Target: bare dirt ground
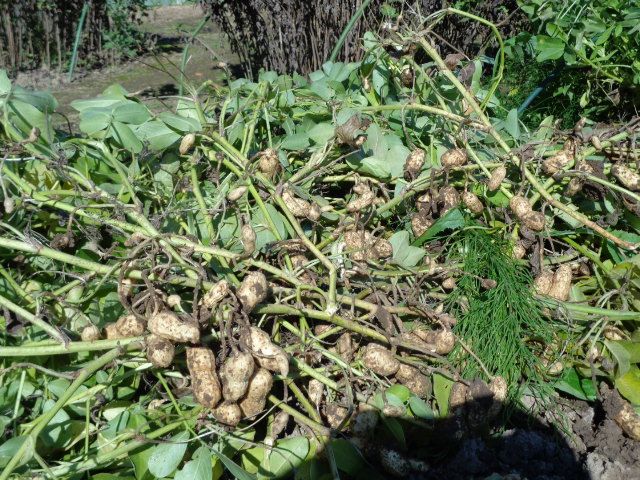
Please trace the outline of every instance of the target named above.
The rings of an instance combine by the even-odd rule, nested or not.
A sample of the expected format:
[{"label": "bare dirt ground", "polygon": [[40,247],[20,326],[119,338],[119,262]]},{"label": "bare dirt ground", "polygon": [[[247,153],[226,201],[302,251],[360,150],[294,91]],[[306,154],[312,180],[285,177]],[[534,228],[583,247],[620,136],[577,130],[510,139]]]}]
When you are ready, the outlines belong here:
[{"label": "bare dirt ground", "polygon": [[[453,429],[446,421],[438,433],[438,440],[428,447],[433,453],[442,453],[429,472],[414,479],[435,480],[445,478],[452,480],[526,480],[640,480],[640,443],[628,438],[614,420],[617,411],[616,402],[620,398],[617,392],[602,384],[600,388],[601,399],[592,404],[580,401],[557,398],[557,404],[542,416],[533,417],[523,411],[515,411],[504,431],[491,435],[470,432],[447,447],[445,440]],[[414,445],[413,448],[425,447]]]},{"label": "bare dirt ground", "polygon": [[[155,37],[155,45],[153,51],[146,55],[120,65],[96,70],[77,69],[73,79],[70,83],[65,72],[39,70],[20,73],[16,80],[17,84],[25,87],[50,91],[60,103],[60,112],[74,119],[74,111],[69,105],[73,100],[97,96],[112,84],[121,84],[127,91],[154,98],[153,107],[162,108],[163,104],[171,105],[171,96],[178,94],[179,70],[181,64],[184,46],[204,16],[203,10],[196,6],[172,6],[153,9],[141,26],[142,30]],[[223,35],[213,23],[207,23],[189,49],[189,58],[185,72],[186,79],[193,85],[199,85],[206,81],[220,82],[223,78],[223,72],[217,66],[218,61],[224,61],[232,65],[235,60]]]}]

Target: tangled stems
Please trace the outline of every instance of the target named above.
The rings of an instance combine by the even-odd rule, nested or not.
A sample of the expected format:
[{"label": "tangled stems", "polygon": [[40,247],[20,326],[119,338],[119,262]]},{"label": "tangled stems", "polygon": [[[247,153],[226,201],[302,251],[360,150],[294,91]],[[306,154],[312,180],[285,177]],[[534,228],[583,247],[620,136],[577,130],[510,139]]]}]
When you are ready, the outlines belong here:
[{"label": "tangled stems", "polygon": [[122,433],[120,439],[127,442],[111,451],[102,452],[97,448],[96,455],[78,463],[70,463],[49,469],[57,478],[73,473],[81,473],[109,463],[116,460],[137,449],[146,445],[152,440],[160,438],[184,425],[185,421],[195,424],[195,420],[202,411],[202,406],[196,406],[182,418],[176,421],[167,424],[151,432],[147,433],[143,437],[138,433],[134,431]]},{"label": "tangled stems", "polygon": [[[434,61],[440,70],[457,89],[479,117],[482,122],[488,129],[489,133],[496,141],[501,148],[510,156],[511,160],[515,165],[520,166],[520,159],[513,153],[511,149],[502,137],[493,126],[481,107],[476,101],[474,97],[458,79],[448,68],[434,47],[422,37],[419,42],[422,47],[425,51]],[[549,204],[562,211],[603,237],[626,249],[635,249],[639,246],[623,240],[609,232],[582,214],[568,207],[561,202],[554,198],[527,167],[523,164],[522,169],[527,180]]]},{"label": "tangled stems", "polygon": [[132,342],[132,343],[113,349],[94,360],[90,362],[78,371],[75,379],[64,392],[53,406],[30,424],[30,426],[25,433],[25,438],[20,447],[12,457],[5,468],[0,475],[0,480],[6,480],[17,467],[30,459],[30,450],[34,449],[38,437],[42,431],[59,411],[63,408],[76,391],[96,372],[123,354],[141,348],[140,342]]},{"label": "tangled stems", "polygon": [[337,303],[336,299],[337,285],[337,269],[334,263],[323,254],[317,247],[305,234],[300,224],[295,218],[280,195],[275,197],[276,202],[280,207],[293,227],[300,239],[305,245],[327,269],[329,273],[329,287],[326,311],[330,313],[337,311]]}]

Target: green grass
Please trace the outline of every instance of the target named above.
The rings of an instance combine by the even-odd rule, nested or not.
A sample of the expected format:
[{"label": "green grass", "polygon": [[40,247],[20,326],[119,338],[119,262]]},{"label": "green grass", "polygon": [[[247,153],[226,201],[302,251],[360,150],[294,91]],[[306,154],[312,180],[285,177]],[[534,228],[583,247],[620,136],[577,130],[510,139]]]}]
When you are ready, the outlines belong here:
[{"label": "green grass", "polygon": [[[551,115],[560,120],[561,128],[571,128],[579,119],[583,110],[579,104],[579,94],[573,94],[579,91],[577,82],[584,82],[584,76],[575,71],[566,69],[546,85],[541,93],[524,112],[521,116],[521,120],[530,128],[537,128],[544,118]],[[556,65],[549,63],[538,64],[534,58],[522,63],[519,59],[507,58],[505,68],[506,73],[498,92],[498,96],[502,105],[506,111],[519,107],[535,89],[541,85],[555,71]]]},{"label": "green grass", "polygon": [[[458,321],[455,330],[480,360],[490,375],[499,375],[505,378],[513,392],[523,377],[531,384],[542,384],[539,361],[534,351],[538,345],[542,346],[552,339],[552,326],[543,318],[541,306],[534,297],[531,289],[532,279],[525,266],[518,263],[509,255],[509,244],[498,236],[476,228],[463,231],[455,238],[452,250],[457,261],[462,261],[464,274],[457,282],[457,287],[449,297],[447,308],[456,314]],[[458,346],[451,355],[459,365],[465,378],[479,377],[489,380],[479,363]],[[493,288],[484,287],[482,279],[490,279],[496,282]]]}]

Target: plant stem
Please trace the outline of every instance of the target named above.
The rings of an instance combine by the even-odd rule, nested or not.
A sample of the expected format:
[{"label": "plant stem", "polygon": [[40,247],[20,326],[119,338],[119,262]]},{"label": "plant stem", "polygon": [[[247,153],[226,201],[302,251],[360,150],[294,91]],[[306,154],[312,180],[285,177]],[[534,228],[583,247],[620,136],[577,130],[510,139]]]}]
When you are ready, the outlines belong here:
[{"label": "plant stem", "polygon": [[483,131],[488,131],[488,127],[480,123],[459,115],[447,111],[442,109],[420,104],[408,103],[410,104],[392,104],[376,106],[370,106],[359,109],[364,112],[394,111],[397,110],[414,110],[437,115],[458,123],[469,125],[476,129]]},{"label": "plant stem", "polygon": [[185,79],[186,63],[187,65],[189,47],[195,38],[206,24],[210,17],[207,13],[201,20],[193,31],[190,36],[191,37],[185,44],[182,55],[180,73],[179,95],[182,96],[184,89]]},{"label": "plant stem", "polygon": [[90,342],[69,342],[65,345],[46,345],[31,344],[13,347],[0,347],[0,357],[23,357],[44,356],[59,355],[83,352],[97,351],[111,349],[115,347],[127,347],[130,351],[136,347],[129,347],[129,345],[142,341],[144,337],[128,337],[130,338],[103,340],[98,340]]},{"label": "plant stem", "polygon": [[66,342],[66,339],[59,330],[42,319],[34,315],[30,312],[12,302],[8,299],[0,295],[0,305],[6,308],[45,332],[54,339],[63,344]]},{"label": "plant stem", "polygon": [[[169,423],[154,431],[147,434],[142,439],[138,433],[134,431],[126,433],[121,437],[121,441],[136,438],[113,450],[109,451],[103,452],[98,449],[95,457],[76,463],[69,463],[51,469],[58,479],[71,473],[78,474],[93,469],[122,457],[130,452],[146,445],[152,440],[161,437],[182,426],[185,419],[181,419],[174,422]],[[202,412],[202,407],[197,406],[188,413],[188,420],[192,421]]]},{"label": "plant stem", "polygon": [[[72,54],[68,75],[68,81],[71,81],[73,77],[73,73],[77,62],[78,54],[79,49],[82,36],[82,32],[84,28],[84,22],[90,7],[90,2],[86,1],[83,6],[76,29],[76,34]],[[60,62],[63,59],[59,59]]]},{"label": "plant stem", "polygon": [[329,435],[330,431],[328,428],[317,422],[309,418],[273,395],[269,395],[267,398],[270,403],[293,417],[299,422],[306,425],[316,432],[321,435]]},{"label": "plant stem", "polygon": [[[512,153],[511,149],[501,136],[492,125],[490,121],[476,101],[473,95],[464,87],[453,73],[447,67],[435,48],[422,38],[419,42],[425,51],[434,61],[442,73],[459,91],[476,113],[484,125],[486,125],[490,134],[505,152],[510,155],[511,160],[515,165],[520,166],[520,159]],[[567,214],[582,224],[596,232],[603,237],[608,239],[625,249],[636,249],[637,245],[625,241],[612,234],[594,222],[588,219],[585,215],[570,208],[554,198],[524,164],[522,168],[526,178],[529,182],[551,205]]]},{"label": "plant stem", "polygon": [[336,299],[337,291],[337,269],[334,263],[324,255],[306,235],[300,224],[293,215],[284,201],[282,197],[274,195],[275,200],[282,210],[300,239],[311,252],[327,269],[329,273],[329,289],[326,310],[331,313],[337,311],[337,303]]},{"label": "plant stem", "polygon": [[359,19],[363,15],[366,8],[368,7],[372,0],[364,0],[360,6],[352,16],[339,37],[336,44],[333,49],[328,60],[331,62],[335,62],[337,58],[339,53],[345,42],[348,35],[354,27]]},{"label": "plant stem", "polygon": [[284,380],[288,387],[293,393],[299,402],[302,406],[307,412],[313,421],[320,423],[321,421],[319,414],[309,400],[296,384],[293,379],[288,378]]},{"label": "plant stem", "polygon": [[615,310],[593,307],[587,305],[558,301],[545,296],[538,296],[537,298],[542,302],[547,305],[554,308],[562,308],[574,312],[600,316],[618,320],[628,320],[640,322],[640,313],[636,312]]},{"label": "plant stem", "polygon": [[303,316],[325,321],[380,342],[386,344],[400,347],[419,352],[432,357],[439,358],[439,355],[425,349],[418,345],[402,341],[392,337],[389,337],[371,328],[362,325],[355,321],[349,320],[335,314],[306,308],[298,308],[290,306],[277,304],[271,305],[260,305],[254,310],[256,313],[269,314],[292,315],[298,317]]},{"label": "plant stem", "polygon": [[27,438],[16,452],[0,475],[0,480],[6,480],[28,452],[29,447],[35,448],[37,438],[42,431],[59,411],[63,408],[76,391],[89,378],[97,371],[124,353],[141,347],[140,343],[133,343],[117,348],[113,349],[94,360],[90,362],[78,371],[76,379],[71,383],[53,406],[31,424],[30,430],[26,432]]}]

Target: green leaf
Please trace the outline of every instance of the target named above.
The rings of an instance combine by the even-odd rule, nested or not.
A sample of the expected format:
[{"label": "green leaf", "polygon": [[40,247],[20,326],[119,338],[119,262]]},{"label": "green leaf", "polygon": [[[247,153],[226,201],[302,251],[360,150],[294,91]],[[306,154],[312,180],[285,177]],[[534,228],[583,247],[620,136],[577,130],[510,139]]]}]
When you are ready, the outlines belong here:
[{"label": "green leaf", "polygon": [[629,362],[633,364],[636,363],[640,363],[640,341],[635,341],[632,340],[628,341],[619,341],[614,343],[616,343],[626,350],[629,356]]},{"label": "green leaf", "polygon": [[17,454],[21,447],[25,444],[25,449],[16,466],[21,466],[28,462],[32,458],[35,451],[33,439],[31,436],[18,436],[10,439],[0,445],[0,468],[5,468],[13,456]]},{"label": "green leaf", "polygon": [[32,105],[41,112],[48,113],[52,113],[57,109],[58,103],[52,95],[46,92],[33,91],[22,88],[23,87],[15,86],[11,96],[12,101],[20,101]]},{"label": "green leaf", "polygon": [[330,139],[334,136],[335,130],[332,124],[325,122],[317,124],[309,130],[308,135],[311,140],[315,143],[321,145],[326,143]]},{"label": "green leaf", "polygon": [[201,124],[196,118],[192,118],[183,116],[179,116],[168,112],[163,112],[158,116],[165,124],[174,129],[182,133],[196,132],[201,130]]},{"label": "green leaf", "polygon": [[572,368],[565,371],[565,373],[562,378],[555,383],[554,387],[559,390],[584,401],[593,401],[596,397],[596,393],[590,380],[585,381],[581,381],[576,369]]},{"label": "green leaf", "polygon": [[[71,382],[69,380],[58,378],[48,383],[48,388],[55,398],[60,398],[65,392],[68,388]],[[85,389],[86,391],[86,386]]]},{"label": "green leaf", "polygon": [[[11,418],[7,416],[3,415],[0,415],[0,437],[4,436],[4,432],[7,425],[11,424]],[[1,399],[0,402],[1,404]]]},{"label": "green leaf", "polygon": [[509,134],[514,140],[518,140],[520,136],[520,128],[518,115],[518,111],[514,108],[515,109],[510,110],[505,121],[504,125],[506,130]]},{"label": "green leaf", "polygon": [[181,432],[170,439],[165,443],[160,444],[155,447],[149,461],[149,470],[155,477],[159,478],[166,477],[176,470],[181,461],[187,449],[189,436],[188,432]]},{"label": "green leaf", "polygon": [[547,60],[553,60],[558,59],[563,56],[565,44],[560,38],[553,38],[546,35],[538,35],[534,38],[536,39],[535,46],[537,53],[536,60],[539,62],[543,62]]},{"label": "green leaf", "polygon": [[256,480],[255,476],[248,473],[232,460],[220,451],[212,448],[213,455],[220,459],[230,473],[238,480]]},{"label": "green leaf", "polygon": [[367,465],[359,450],[350,442],[344,439],[335,439],[329,445],[337,466],[341,471],[345,472],[349,475],[355,477]]},{"label": "green leaf", "polygon": [[79,123],[80,130],[90,136],[93,136],[97,133],[107,129],[111,122],[112,118],[110,109],[102,108],[92,108],[92,109],[84,111],[80,114],[80,125]]},{"label": "green leaf", "polygon": [[139,125],[145,122],[151,118],[151,114],[145,106],[136,102],[131,101],[117,106],[113,111],[113,118],[117,121],[130,124]]},{"label": "green leaf", "polygon": [[433,389],[440,417],[445,417],[448,413],[450,391],[454,382],[451,380],[437,373],[433,374]]},{"label": "green leaf", "polygon": [[51,140],[49,116],[43,113],[33,105],[13,99],[7,105],[7,109],[10,114],[11,123],[23,133],[26,139],[33,127],[39,128],[43,136],[49,140]]},{"label": "green leaf", "polygon": [[[40,436],[44,443],[50,446],[61,445],[65,443],[66,437],[69,433],[67,428],[70,417],[65,411],[64,409],[60,409],[54,416],[43,430]],[[55,400],[50,399],[45,401],[43,407],[44,411],[49,411],[55,404]]]},{"label": "green leaf", "polygon": [[426,419],[430,420],[435,418],[435,414],[427,402],[420,398],[414,395],[409,398],[409,406],[411,410],[415,416],[422,419]]},{"label": "green leaf", "polygon": [[382,98],[386,97],[389,91],[389,83],[390,75],[388,69],[384,63],[378,63],[375,67],[372,74],[372,84],[375,91]]},{"label": "green leaf", "polygon": [[265,455],[265,451],[264,447],[259,447],[257,446],[244,450],[241,455],[241,461],[244,471],[252,475],[256,475],[258,472]]},{"label": "green leaf", "polygon": [[334,96],[335,92],[328,84],[327,78],[325,77],[318,81],[314,81],[309,87],[309,90],[314,93],[322,99],[325,100],[330,100]]},{"label": "green leaf", "polygon": [[392,417],[381,416],[382,421],[385,426],[397,441],[402,449],[406,449],[406,440],[404,432],[402,425],[396,418]]},{"label": "green leaf", "polygon": [[[259,250],[270,243],[276,242],[277,240],[276,236],[272,233],[268,222],[260,208],[256,208],[255,214],[253,215],[252,224],[256,233],[256,249]],[[272,204],[265,204],[265,208],[275,227],[282,240],[288,238],[288,234],[286,226],[286,219]]]},{"label": "green leaf", "polygon": [[393,234],[389,241],[392,245],[393,249],[393,262],[403,267],[408,268],[417,265],[426,253],[424,249],[410,245],[410,233],[404,230],[402,230]]},{"label": "green leaf", "polygon": [[8,79],[7,71],[3,69],[1,70],[0,71],[0,95],[5,95],[9,93],[11,89],[11,82],[9,78]]},{"label": "green leaf", "polygon": [[630,369],[630,355],[628,351],[621,345],[617,342],[605,340],[604,343],[605,345],[616,359],[618,366],[617,377],[624,376]]},{"label": "green leaf", "polygon": [[191,460],[185,464],[183,468],[174,475],[174,480],[212,480],[212,459],[210,450],[206,447],[202,446],[195,451]]},{"label": "green leaf", "polygon": [[389,178],[391,174],[389,163],[383,158],[371,156],[360,160],[354,160],[350,159],[346,161],[350,166],[359,172],[381,179]]},{"label": "green leaf", "polygon": [[450,210],[442,217],[437,220],[429,229],[413,242],[413,246],[421,246],[422,244],[446,230],[458,229],[465,225],[465,220],[463,214],[459,209],[455,208]]},{"label": "green leaf", "polygon": [[[404,174],[404,166],[406,159],[410,153],[410,150],[402,144],[400,138],[394,135],[387,136],[387,142],[389,146],[389,149],[385,155],[389,164],[390,175],[395,178],[402,178]],[[396,141],[389,139],[397,139]]]},{"label": "green leaf", "polygon": [[640,368],[634,366],[623,376],[620,377],[615,380],[615,385],[619,392],[630,402],[635,405],[640,405]]},{"label": "green leaf", "polygon": [[290,437],[277,442],[276,446],[269,452],[267,452],[261,465],[261,473],[258,478],[283,478],[287,476],[304,462],[308,458],[311,451],[311,445],[309,439],[305,437],[299,436],[297,437]]},{"label": "green leaf", "polygon": [[349,76],[352,71],[357,67],[358,63],[349,63],[337,62],[335,63],[331,62],[327,62],[322,65],[322,69],[327,76],[331,79],[338,82],[342,82],[346,80]]},{"label": "green leaf", "polygon": [[152,446],[141,449],[135,453],[131,453],[127,456],[133,465],[136,479],[137,480],[147,480],[154,477],[149,473],[149,463],[155,447]]},{"label": "green leaf", "polygon": [[390,387],[385,391],[386,395],[393,395],[398,398],[402,402],[406,402],[412,395],[410,390],[404,385],[397,384]]},{"label": "green leaf", "polygon": [[295,134],[286,136],[281,144],[281,148],[287,150],[302,150],[308,147],[310,143],[309,140],[309,135],[306,133],[297,133]]},{"label": "green leaf", "polygon": [[122,148],[137,153],[141,152],[143,147],[142,143],[136,136],[128,125],[119,121],[114,121],[111,126],[110,130],[110,134]]},{"label": "green leaf", "polygon": [[180,135],[159,120],[152,120],[135,127],[133,130],[137,137],[144,142],[148,142],[151,149],[155,151],[163,150],[174,144],[180,139]]},{"label": "green leaf", "polygon": [[82,100],[78,100],[72,101],[70,105],[75,109],[80,112],[87,110],[96,108],[100,109],[104,108],[108,108],[109,112],[113,111],[115,106],[123,103],[123,98],[114,96],[100,96],[93,99]]}]

